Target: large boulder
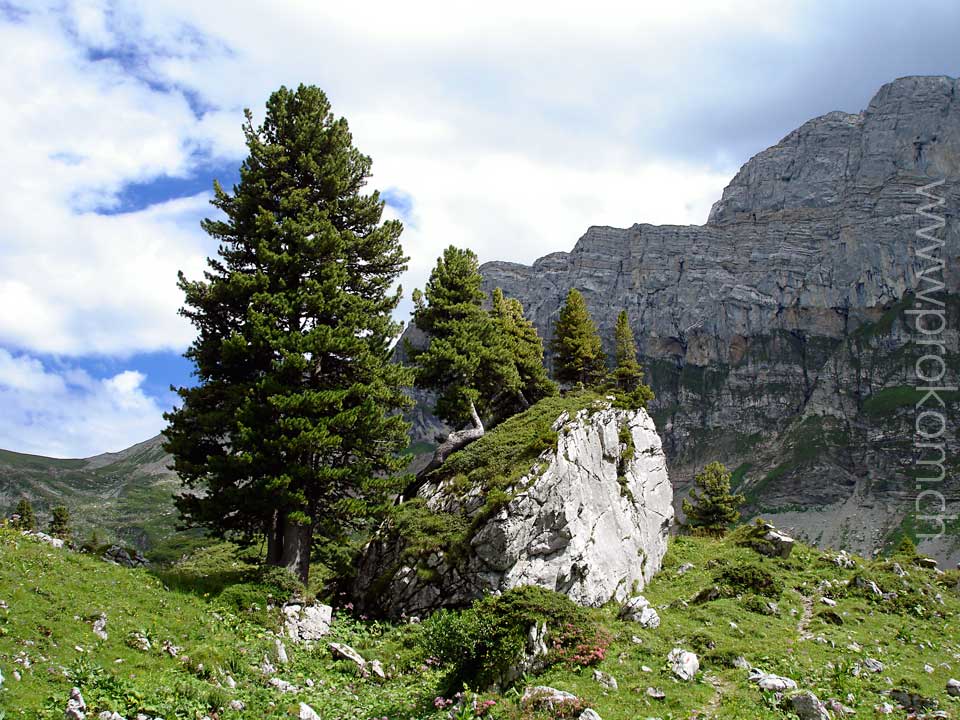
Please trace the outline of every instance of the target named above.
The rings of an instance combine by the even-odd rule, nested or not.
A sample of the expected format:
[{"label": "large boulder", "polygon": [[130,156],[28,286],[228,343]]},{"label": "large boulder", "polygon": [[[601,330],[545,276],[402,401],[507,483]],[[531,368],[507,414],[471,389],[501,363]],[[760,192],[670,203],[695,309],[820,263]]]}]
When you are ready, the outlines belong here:
[{"label": "large boulder", "polygon": [[463,489],[462,479],[446,478],[421,488],[418,495],[431,512],[458,518],[471,532],[457,547],[443,547],[419,554],[413,553],[404,536],[385,531],[366,547],[354,592],[359,606],[369,610],[377,609],[389,615],[418,615],[441,607],[464,605],[488,592],[500,592],[523,585],[535,585],[566,594],[580,605],[599,606],[612,599],[621,602],[643,587],[659,569],[666,549],[668,530],[673,518],[672,491],[661,443],[652,419],[644,410],[617,410],[607,401],[597,401],[590,407],[558,416],[552,426],[557,438],[508,490],[508,501],[486,517],[484,488]]}]

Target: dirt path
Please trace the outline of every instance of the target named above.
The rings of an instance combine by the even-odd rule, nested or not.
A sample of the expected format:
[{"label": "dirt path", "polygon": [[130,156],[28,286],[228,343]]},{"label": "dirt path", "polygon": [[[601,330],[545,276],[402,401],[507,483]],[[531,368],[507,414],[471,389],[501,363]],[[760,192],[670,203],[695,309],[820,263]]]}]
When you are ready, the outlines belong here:
[{"label": "dirt path", "polygon": [[708,703],[704,706],[702,710],[698,711],[696,717],[701,720],[708,720],[715,719],[720,717],[719,713],[724,694],[732,688],[731,684],[724,679],[713,676],[709,676],[705,678],[713,687],[715,692]]},{"label": "dirt path", "polygon": [[803,611],[797,626],[797,630],[800,641],[813,639],[814,635],[808,629],[811,618],[812,620],[814,602],[812,597],[802,595],[801,599],[803,606]]}]

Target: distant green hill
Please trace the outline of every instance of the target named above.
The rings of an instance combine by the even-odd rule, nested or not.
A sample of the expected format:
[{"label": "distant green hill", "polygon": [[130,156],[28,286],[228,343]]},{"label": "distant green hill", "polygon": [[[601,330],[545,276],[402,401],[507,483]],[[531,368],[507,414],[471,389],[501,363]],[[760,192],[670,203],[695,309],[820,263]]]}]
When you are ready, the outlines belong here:
[{"label": "distant green hill", "polygon": [[70,509],[78,537],[85,539],[95,527],[105,540],[117,540],[145,551],[174,533],[177,519],[172,497],[179,487],[176,475],[167,468],[171,460],[162,447],[162,438],[158,436],[116,453],[108,453],[85,459],[58,459],[0,450],[0,512],[8,516],[22,496],[31,500],[42,524],[47,521],[52,507],[62,503]]}]

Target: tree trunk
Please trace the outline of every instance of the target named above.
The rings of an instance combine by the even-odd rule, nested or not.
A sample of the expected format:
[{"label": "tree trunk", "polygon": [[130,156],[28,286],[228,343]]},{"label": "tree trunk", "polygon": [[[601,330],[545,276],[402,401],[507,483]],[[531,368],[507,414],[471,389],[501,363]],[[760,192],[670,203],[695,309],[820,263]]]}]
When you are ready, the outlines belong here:
[{"label": "tree trunk", "polygon": [[280,513],[275,511],[266,529],[267,539],[267,554],[266,561],[268,565],[279,566],[282,564],[283,550],[283,528]]},{"label": "tree trunk", "polygon": [[303,525],[292,521],[288,518],[284,518],[283,523],[282,544],[283,544],[280,564],[296,576],[304,584],[308,582],[311,549],[312,545],[312,525]]},{"label": "tree trunk", "polygon": [[418,472],[415,479],[398,499],[398,504],[406,498],[412,497],[426,480],[428,474],[442,465],[449,455],[483,436],[485,432],[484,427],[472,401],[470,407],[472,419],[472,425],[461,430],[452,432],[436,449],[432,459],[428,465]]}]

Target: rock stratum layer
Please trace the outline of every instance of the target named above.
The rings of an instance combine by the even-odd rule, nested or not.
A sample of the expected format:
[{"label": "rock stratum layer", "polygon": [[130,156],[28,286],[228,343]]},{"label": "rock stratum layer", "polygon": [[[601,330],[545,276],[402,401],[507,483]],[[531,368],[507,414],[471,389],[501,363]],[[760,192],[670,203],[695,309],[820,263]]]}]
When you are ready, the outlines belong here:
[{"label": "rock stratum layer", "polygon": [[[960,252],[956,222],[960,172],[960,105],[956,78],[910,76],[884,86],[861,114],[833,112],[810,121],[747,162],[724,191],[704,226],[590,227],[571,252],[550,253],[530,266],[494,261],[481,266],[487,291],[497,287],[519,300],[547,342],[564,296],[572,286],[582,292],[610,352],[617,312],[627,310],[656,399],[650,409],[660,431],[678,493],[684,493],[695,470],[713,458],[725,462],[750,500],[752,510],[820,545],[868,552],[918,529],[914,499],[918,493],[913,404],[920,398],[912,361],[923,352],[904,313],[930,285],[922,277],[943,281],[947,309],[945,385],[957,385],[958,274],[956,260]],[[925,192],[944,200],[934,210],[946,223],[933,234],[945,244],[936,253],[946,264],[941,274],[919,251],[929,244],[914,233],[932,222],[917,211],[932,200],[918,192],[933,183]],[[946,480],[937,487],[955,512],[958,486],[949,478],[960,464],[955,423],[948,433]],[[926,543],[925,549],[945,559],[959,559],[954,539]],[[948,416],[956,420],[956,394],[947,394]]]},{"label": "rock stratum layer", "polygon": [[532,584],[563,593],[582,605],[600,606],[612,598],[622,600],[645,585],[660,568],[673,515],[672,492],[659,436],[646,411],[627,411],[595,406],[575,413],[564,412],[554,423],[555,444],[543,452],[528,471],[506,490],[510,498],[489,515],[488,495],[479,484],[464,490],[456,476],[426,485],[418,493],[428,509],[440,517],[462,517],[472,528],[458,543],[419,553],[408,535],[386,528],[368,545],[359,572],[356,595],[360,604],[391,616],[418,615],[440,608],[462,606],[484,594]]}]

